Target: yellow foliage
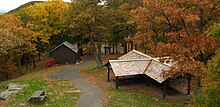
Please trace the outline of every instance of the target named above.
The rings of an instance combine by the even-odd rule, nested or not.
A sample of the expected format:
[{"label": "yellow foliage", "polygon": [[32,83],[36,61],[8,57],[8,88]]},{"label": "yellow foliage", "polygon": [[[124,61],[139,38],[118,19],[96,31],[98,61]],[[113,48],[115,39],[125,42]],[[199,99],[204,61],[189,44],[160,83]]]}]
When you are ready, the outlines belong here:
[{"label": "yellow foliage", "polygon": [[32,35],[31,39],[34,41],[44,43],[49,43],[49,40],[52,35],[59,35],[65,26],[65,22],[64,24],[65,18],[65,13],[69,7],[69,4],[64,2],[61,0],[52,0],[50,1],[49,1],[41,3],[36,3],[35,5],[27,7],[23,9],[21,9],[18,13],[17,11],[17,15],[21,17],[24,22],[26,22],[26,26],[32,30],[36,33]]},{"label": "yellow foliage", "polygon": [[35,46],[32,44],[28,38],[29,36],[33,34],[33,32],[32,31],[28,29],[23,27],[23,22],[17,17],[12,15],[6,14],[2,15],[0,15],[0,48],[1,48],[0,52],[0,56],[9,54],[10,53],[16,53],[16,55],[19,55],[23,53],[33,51]]}]

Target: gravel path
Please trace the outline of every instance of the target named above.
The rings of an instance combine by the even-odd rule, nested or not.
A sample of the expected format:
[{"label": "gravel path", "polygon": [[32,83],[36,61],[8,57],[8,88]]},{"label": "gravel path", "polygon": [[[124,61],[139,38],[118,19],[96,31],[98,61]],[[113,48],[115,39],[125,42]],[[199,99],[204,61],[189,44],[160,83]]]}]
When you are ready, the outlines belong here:
[{"label": "gravel path", "polygon": [[75,65],[69,68],[63,69],[58,72],[51,74],[50,77],[57,80],[69,80],[73,81],[73,83],[80,87],[80,88],[82,91],[82,93],[80,97],[76,107],[102,107],[102,103],[101,90],[99,87],[89,83],[85,78],[81,76],[79,72],[80,68],[84,67],[89,64],[93,61],[90,55],[90,58],[78,65]]}]

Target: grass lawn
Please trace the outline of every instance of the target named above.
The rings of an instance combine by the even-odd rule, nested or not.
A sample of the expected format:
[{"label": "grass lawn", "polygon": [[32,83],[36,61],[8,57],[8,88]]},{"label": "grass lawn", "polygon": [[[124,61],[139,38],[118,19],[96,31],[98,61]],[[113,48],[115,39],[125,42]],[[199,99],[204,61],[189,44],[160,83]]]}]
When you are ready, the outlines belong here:
[{"label": "grass lawn", "polygon": [[108,103],[108,106],[111,107],[182,107],[187,106],[182,104],[184,103],[176,101],[165,100],[161,98],[158,98],[151,95],[149,95],[143,92],[141,92],[138,90],[130,90],[118,89],[118,90],[111,88],[113,89],[109,89],[110,93],[112,93],[113,96],[110,99]]},{"label": "grass lawn", "polygon": [[[26,84],[29,86],[23,89],[15,95],[9,98],[9,100],[3,101],[5,100],[0,100],[0,107],[22,107],[27,106],[34,107],[36,106],[43,107],[47,106],[52,107],[62,107],[60,106],[70,107],[75,106],[78,100],[79,96],[80,93],[74,93],[73,91],[79,89],[76,87],[74,87],[71,81],[56,81],[49,78],[48,79],[48,74],[55,72],[63,68],[68,67],[68,65],[63,65],[65,66],[56,66],[48,68],[47,68],[33,72],[30,73],[16,79],[0,82],[0,90],[5,90],[7,85],[10,83],[17,83]],[[35,92],[33,91],[37,91],[38,90],[43,90],[47,93],[47,97],[44,102],[40,103],[30,103],[26,100]]]},{"label": "grass lawn", "polygon": [[[109,83],[108,84],[106,75],[107,75],[105,67],[100,68],[96,68],[96,66],[95,62],[93,63],[92,63],[83,69],[81,70],[81,74],[88,79],[91,83],[96,84],[100,87],[102,88],[103,94],[102,92],[103,100],[103,106],[106,107],[181,107],[188,106],[183,104],[183,100],[173,99],[164,99],[161,97],[156,96],[151,93],[144,91],[142,90],[144,89],[125,89],[127,88],[120,89],[120,87],[119,85],[119,89],[115,89],[115,87],[114,82]],[[112,73],[111,76],[113,75]]]}]

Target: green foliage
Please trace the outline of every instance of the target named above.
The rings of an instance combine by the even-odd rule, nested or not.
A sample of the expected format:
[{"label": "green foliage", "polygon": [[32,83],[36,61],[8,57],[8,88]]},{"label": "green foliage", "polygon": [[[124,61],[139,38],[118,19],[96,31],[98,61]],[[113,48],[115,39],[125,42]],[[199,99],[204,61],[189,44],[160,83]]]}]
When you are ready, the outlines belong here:
[{"label": "green foliage", "polygon": [[220,23],[215,23],[211,26],[210,26],[206,32],[208,35],[212,35],[218,39],[220,39]]},{"label": "green foliage", "polygon": [[110,9],[98,4],[97,0],[75,0],[77,1],[71,3],[70,9],[68,13],[67,21],[69,28],[68,26],[70,36],[82,36],[82,39],[87,39],[89,43],[84,44],[85,48],[92,51],[96,59],[97,65],[98,67],[102,66],[101,49],[101,45],[106,42],[107,42],[107,38],[110,36],[110,30],[112,26],[111,26],[114,22],[113,11]]},{"label": "green foliage", "polygon": [[111,23],[113,20],[111,16],[112,16],[111,10],[99,5],[95,4],[94,4],[96,0],[78,0],[76,1],[71,3],[71,5],[70,9],[68,13],[67,23],[69,23],[69,33],[74,36],[75,35],[87,36],[87,38],[92,39],[100,38],[104,39],[108,34],[109,32],[108,28],[111,27]]},{"label": "green foliage", "polygon": [[140,1],[139,0],[135,1],[129,0],[113,0],[109,2],[108,6],[113,8],[116,14],[115,16],[116,24],[113,25],[111,31],[112,35],[109,39],[109,43],[117,46],[117,44],[121,43],[125,44],[126,42],[128,43],[132,42],[133,44],[133,38],[136,32],[136,26],[132,25],[129,23],[127,22],[130,20],[131,16],[129,13],[131,10],[136,8],[140,5]]},{"label": "green foliage", "polygon": [[106,5],[112,8],[116,8],[119,7],[122,2],[121,0],[113,0],[111,1]]},{"label": "green foliage", "polygon": [[110,37],[109,42],[114,44],[121,43],[125,41],[125,36],[129,36],[127,35],[130,34],[129,30],[131,29],[127,29],[127,25],[124,23],[119,23],[115,25],[114,25],[112,29],[112,34],[114,34]]},{"label": "green foliage", "polygon": [[197,96],[193,99],[194,103],[193,105],[197,107],[219,107],[220,105],[220,98],[219,93],[220,95],[219,90],[220,89],[212,86],[211,86],[210,87],[207,91],[206,94],[202,93]]},{"label": "green foliage", "polygon": [[108,0],[108,2],[107,6],[108,6],[115,9],[119,7],[124,3],[137,4],[139,5],[142,4],[142,0]]},{"label": "green foliage", "polygon": [[219,48],[216,52],[216,54],[214,58],[208,63],[208,72],[207,75],[208,73],[207,77],[212,80],[218,80],[220,77],[220,50]]},{"label": "green foliage", "polygon": [[211,61],[209,61],[208,65],[207,80],[208,78],[207,83],[203,89],[202,93],[194,98],[193,101],[194,99],[194,105],[198,107],[219,107],[220,105],[220,79],[219,81],[220,75],[220,49],[216,51],[216,55],[215,56]]}]

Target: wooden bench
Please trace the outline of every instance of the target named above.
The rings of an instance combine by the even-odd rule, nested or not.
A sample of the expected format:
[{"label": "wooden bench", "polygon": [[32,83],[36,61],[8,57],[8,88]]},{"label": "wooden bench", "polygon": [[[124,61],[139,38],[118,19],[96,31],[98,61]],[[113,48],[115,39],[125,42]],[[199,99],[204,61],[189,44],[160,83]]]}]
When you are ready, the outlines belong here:
[{"label": "wooden bench", "polygon": [[40,90],[36,91],[35,91],[33,95],[30,97],[29,97],[28,101],[31,102],[35,101],[40,102],[44,100],[46,96],[46,93],[44,91]]}]

